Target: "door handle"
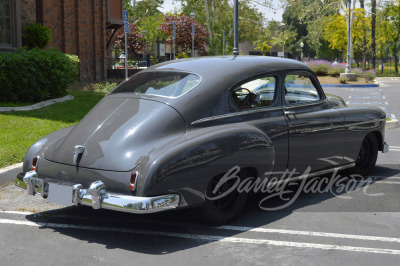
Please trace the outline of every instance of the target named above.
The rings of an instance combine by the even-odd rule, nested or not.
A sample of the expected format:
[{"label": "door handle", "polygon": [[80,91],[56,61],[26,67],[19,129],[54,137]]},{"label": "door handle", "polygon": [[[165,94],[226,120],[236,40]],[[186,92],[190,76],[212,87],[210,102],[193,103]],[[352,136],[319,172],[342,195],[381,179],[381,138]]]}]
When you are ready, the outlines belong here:
[{"label": "door handle", "polygon": [[294,111],[288,110],[284,110],[284,115],[293,115],[296,113]]}]

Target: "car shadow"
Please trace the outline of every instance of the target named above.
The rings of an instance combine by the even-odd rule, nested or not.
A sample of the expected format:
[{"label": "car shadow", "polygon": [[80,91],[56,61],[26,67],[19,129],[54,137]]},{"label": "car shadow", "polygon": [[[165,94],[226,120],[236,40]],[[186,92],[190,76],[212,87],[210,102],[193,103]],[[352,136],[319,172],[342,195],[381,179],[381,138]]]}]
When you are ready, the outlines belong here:
[{"label": "car shadow", "polygon": [[[336,176],[328,175],[308,179],[306,183],[290,184],[290,192],[281,197],[277,196],[264,200],[267,197],[273,195],[273,192],[268,194],[259,193],[250,196],[242,215],[229,225],[244,228],[241,232],[207,225],[203,222],[198,208],[142,215],[118,212],[104,209],[98,210],[83,206],[78,207],[74,206],[36,214],[28,215],[27,219],[41,224],[41,228],[49,228],[61,234],[91,243],[103,244],[107,249],[120,249],[154,255],[163,255],[200,246],[207,243],[236,235],[256,227],[265,227],[282,219],[294,212],[361,212],[400,211],[399,203],[384,208],[381,201],[371,194],[383,193],[380,198],[392,204],[398,197],[398,191],[391,191],[386,184],[378,185],[389,178],[400,174],[399,166],[391,165],[377,166],[370,177],[357,177],[349,178],[350,172],[339,172]],[[341,182],[328,189],[321,184],[319,192],[305,191],[305,184],[312,184],[338,177],[342,177]],[[292,197],[296,197],[289,205],[287,201]],[[267,212],[259,207],[267,209],[277,208]],[[286,204],[284,208],[279,208]]]}]

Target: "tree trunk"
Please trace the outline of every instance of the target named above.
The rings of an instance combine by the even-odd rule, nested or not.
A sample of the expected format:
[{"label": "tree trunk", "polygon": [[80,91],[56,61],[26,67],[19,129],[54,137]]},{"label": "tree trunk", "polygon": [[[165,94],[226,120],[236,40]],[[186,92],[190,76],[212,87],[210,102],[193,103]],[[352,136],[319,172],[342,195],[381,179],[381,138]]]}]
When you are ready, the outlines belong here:
[{"label": "tree trunk", "polygon": [[376,0],[371,0],[371,11],[372,15],[371,20],[371,41],[372,59],[372,69],[374,69],[376,68],[375,64],[376,58],[376,38],[375,34],[376,24]]},{"label": "tree trunk", "polygon": [[398,71],[398,59],[397,50],[398,52],[397,46],[398,38],[394,43],[393,53],[394,53],[395,66],[395,70],[396,76],[397,76],[399,72]]},{"label": "tree trunk", "polygon": [[206,0],[204,0],[206,14],[207,26],[209,34],[210,45],[212,42],[213,38],[210,25],[210,16],[208,6],[208,1]]},{"label": "tree trunk", "polygon": [[[363,55],[362,68],[365,72],[366,68],[366,55],[367,51],[366,40],[366,30],[364,27],[363,32],[363,42],[362,40],[363,48]],[[364,0],[360,0],[360,6],[363,10],[364,8]],[[363,15],[365,16],[365,11],[364,9]]]}]

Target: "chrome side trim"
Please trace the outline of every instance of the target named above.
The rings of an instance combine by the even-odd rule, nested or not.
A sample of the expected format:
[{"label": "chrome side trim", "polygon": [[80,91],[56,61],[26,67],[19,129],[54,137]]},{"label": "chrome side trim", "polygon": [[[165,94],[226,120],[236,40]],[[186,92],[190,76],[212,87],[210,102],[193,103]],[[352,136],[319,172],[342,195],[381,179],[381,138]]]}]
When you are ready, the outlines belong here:
[{"label": "chrome side trim", "polygon": [[384,142],[382,149],[382,153],[386,153],[389,152],[389,146],[387,142]]},{"label": "chrome side trim", "polygon": [[199,124],[199,123],[212,121],[226,118],[235,117],[249,114],[253,113],[266,112],[270,111],[283,110],[283,106],[271,107],[266,106],[268,107],[261,107],[249,110],[243,111],[214,116],[200,119],[195,121],[190,124],[192,125]]},{"label": "chrome side trim", "polygon": [[[91,206],[95,209],[99,209],[101,208],[133,213],[150,213],[163,211],[173,209],[179,206],[180,196],[177,194],[170,194],[151,197],[142,197],[125,195],[119,194],[107,193],[105,184],[99,180],[90,185],[89,189],[85,189],[80,183],[72,186],[71,204],[76,205],[82,205]],[[49,184],[42,179],[40,179],[35,171],[31,171],[24,174],[19,174],[15,180],[15,184],[20,187],[27,189],[28,195],[40,194],[45,198],[47,197],[49,190]]]}]

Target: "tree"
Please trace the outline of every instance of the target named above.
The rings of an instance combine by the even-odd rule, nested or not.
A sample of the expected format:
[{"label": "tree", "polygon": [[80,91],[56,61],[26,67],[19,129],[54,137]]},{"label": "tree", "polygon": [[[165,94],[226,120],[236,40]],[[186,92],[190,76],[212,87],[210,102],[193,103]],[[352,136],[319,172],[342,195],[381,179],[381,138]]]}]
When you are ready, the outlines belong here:
[{"label": "tree", "polygon": [[173,20],[176,24],[176,38],[175,42],[176,46],[180,52],[184,51],[188,54],[191,50],[192,44],[192,24],[194,24],[195,31],[195,35],[194,42],[195,50],[202,55],[206,55],[205,45],[207,45],[208,33],[204,26],[197,22],[192,18],[182,14],[178,16],[172,16],[168,15],[164,16],[163,21],[159,28],[167,37],[166,43],[172,44],[173,32]]},{"label": "tree", "polygon": [[314,0],[285,0],[284,2],[285,10],[283,20],[289,25],[293,27],[297,30],[298,36],[294,45],[291,49],[295,52],[298,51],[299,47],[297,47],[302,40],[305,45],[304,53],[312,56],[316,55],[321,56],[325,56],[330,47],[327,47],[327,43],[323,38],[323,27],[326,17],[340,13],[338,12],[343,9],[343,2],[340,0],[330,0],[326,1]]},{"label": "tree", "polygon": [[[363,54],[362,69],[365,70],[366,70],[366,56],[367,50],[366,33],[366,29],[364,29],[363,32],[363,38],[362,42],[363,50]],[[364,18],[365,16],[365,11],[364,0],[360,0],[360,8],[363,9],[364,13]]]},{"label": "tree", "polygon": [[161,14],[161,12],[157,9],[161,7],[164,2],[164,0],[144,0],[140,1],[132,0],[123,0],[123,4],[124,10],[128,10],[129,18],[130,22],[136,25],[140,26],[142,19],[143,19],[149,16],[156,16]]},{"label": "tree", "polygon": [[[137,26],[131,23],[129,23],[129,33],[127,34],[128,54],[131,55],[137,56],[142,53],[143,49],[143,37],[139,32],[139,30]],[[124,50],[125,48],[125,38],[124,29],[120,28],[116,34],[115,43],[118,47],[120,49]]]},{"label": "tree", "polygon": [[148,16],[143,18],[139,27],[140,32],[142,32],[142,30],[146,30],[145,39],[147,44],[149,44],[149,50],[153,52],[153,46],[152,44],[156,43],[158,41],[162,40],[166,37],[163,32],[159,30],[159,26],[160,27],[163,20],[163,16],[162,14],[158,14],[156,15]]},{"label": "tree", "polygon": [[398,0],[395,2],[389,3],[384,9],[383,11],[386,22],[386,27],[384,27],[385,35],[387,40],[390,44],[391,51],[394,57],[395,65],[395,71],[396,75],[399,73],[398,68],[398,53],[399,47],[398,49],[400,38],[400,0]]},{"label": "tree", "polygon": [[[181,0],[183,14],[188,15],[193,11],[196,15],[196,21],[207,27],[209,34],[208,38],[209,54],[222,54],[222,31],[225,31],[226,35],[226,40],[225,47],[228,47],[228,53],[232,53],[233,49],[233,2],[228,0],[205,0],[201,1],[197,0]],[[269,7],[269,1],[255,1],[243,0],[239,2],[239,30],[240,34],[239,39],[241,41],[246,41],[255,42],[263,32],[263,23],[264,19],[261,12],[250,3],[253,2],[258,2]]]},{"label": "tree", "polygon": [[[347,35],[348,37],[347,28],[347,24],[344,16],[340,14],[336,14],[328,17],[325,23],[323,38],[329,43],[329,47],[333,49],[343,50],[347,50]],[[354,20],[352,24],[352,41],[354,49],[354,53],[355,57],[361,57],[363,53],[363,32],[367,30],[369,23],[369,19],[364,16],[364,10],[357,7],[354,11]]]}]

